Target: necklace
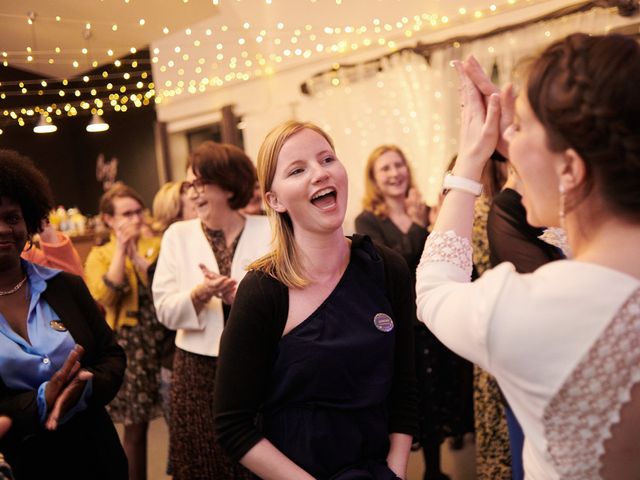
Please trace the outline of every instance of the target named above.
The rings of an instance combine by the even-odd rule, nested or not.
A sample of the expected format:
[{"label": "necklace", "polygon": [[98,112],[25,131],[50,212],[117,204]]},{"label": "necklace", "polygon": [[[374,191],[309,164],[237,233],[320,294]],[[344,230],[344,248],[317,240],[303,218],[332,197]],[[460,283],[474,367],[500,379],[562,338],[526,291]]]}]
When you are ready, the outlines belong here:
[{"label": "necklace", "polygon": [[0,291],[0,296],[5,296],[10,295],[16,292],[23,286],[27,279],[26,275],[25,277],[12,288],[8,290],[4,291]]}]

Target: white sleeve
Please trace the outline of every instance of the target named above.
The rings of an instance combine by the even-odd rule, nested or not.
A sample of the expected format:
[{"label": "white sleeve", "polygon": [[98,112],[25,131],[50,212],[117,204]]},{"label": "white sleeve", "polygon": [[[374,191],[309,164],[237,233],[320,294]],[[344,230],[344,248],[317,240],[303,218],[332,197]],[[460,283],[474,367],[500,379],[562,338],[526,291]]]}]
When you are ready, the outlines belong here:
[{"label": "white sleeve", "polygon": [[514,270],[511,264],[502,264],[498,268],[485,272],[482,278],[470,284],[471,270],[471,245],[467,239],[450,232],[433,232],[428,238],[422,258],[417,270],[416,290],[417,314],[419,319],[449,348],[461,356],[490,371],[490,361],[488,340],[489,336],[490,322],[494,307],[502,291],[505,281]]},{"label": "white sleeve", "polygon": [[154,277],[152,287],[153,300],[158,320],[169,329],[175,330],[179,329],[204,330],[204,324],[197,314],[191,299],[191,288],[180,289],[178,269],[183,268],[184,263],[179,260],[181,247],[177,239],[178,231],[171,228],[165,232],[162,239],[160,252]]}]

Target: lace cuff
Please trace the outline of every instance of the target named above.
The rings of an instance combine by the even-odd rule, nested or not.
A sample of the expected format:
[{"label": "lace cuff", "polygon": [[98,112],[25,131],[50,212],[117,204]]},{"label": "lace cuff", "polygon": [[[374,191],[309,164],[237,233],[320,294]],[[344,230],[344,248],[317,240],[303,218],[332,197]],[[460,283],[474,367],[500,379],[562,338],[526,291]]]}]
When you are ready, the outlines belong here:
[{"label": "lace cuff", "polygon": [[468,239],[457,235],[452,229],[444,232],[439,231],[435,231],[430,234],[427,239],[421,263],[430,263],[443,262],[452,264],[464,271],[467,276],[471,277],[472,269],[472,248]]}]

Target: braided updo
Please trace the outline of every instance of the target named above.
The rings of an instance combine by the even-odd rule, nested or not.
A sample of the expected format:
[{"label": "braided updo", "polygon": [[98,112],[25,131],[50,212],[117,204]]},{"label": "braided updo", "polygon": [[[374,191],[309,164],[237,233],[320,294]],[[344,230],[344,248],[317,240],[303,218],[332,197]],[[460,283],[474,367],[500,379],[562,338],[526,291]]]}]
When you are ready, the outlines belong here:
[{"label": "braided updo", "polygon": [[591,36],[584,34],[574,34],[552,44],[531,66],[527,86],[527,97],[533,111],[545,128],[550,148],[556,152],[572,147],[584,160],[587,172],[584,196],[595,187],[614,212],[640,221],[640,46],[633,39],[621,35]]}]

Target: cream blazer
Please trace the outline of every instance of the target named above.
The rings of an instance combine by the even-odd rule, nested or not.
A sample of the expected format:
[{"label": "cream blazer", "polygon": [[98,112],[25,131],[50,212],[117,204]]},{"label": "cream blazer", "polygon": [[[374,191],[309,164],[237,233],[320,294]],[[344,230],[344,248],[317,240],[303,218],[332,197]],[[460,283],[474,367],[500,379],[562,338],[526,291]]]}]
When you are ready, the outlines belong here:
[{"label": "cream blazer", "polygon": [[[220,272],[210,244],[205,236],[199,219],[173,223],[162,237],[161,250],[152,286],[153,297],[158,320],[168,328],[177,331],[175,343],[180,349],[201,355],[218,356],[220,337],[223,330],[223,311],[221,298],[213,297],[198,315],[191,300],[191,290],[204,279],[198,264],[203,263],[212,271]],[[267,218],[260,216],[247,216],[245,226],[238,242],[231,266],[231,277],[240,282],[246,273],[246,268],[251,262],[270,252],[271,232]]]}]

